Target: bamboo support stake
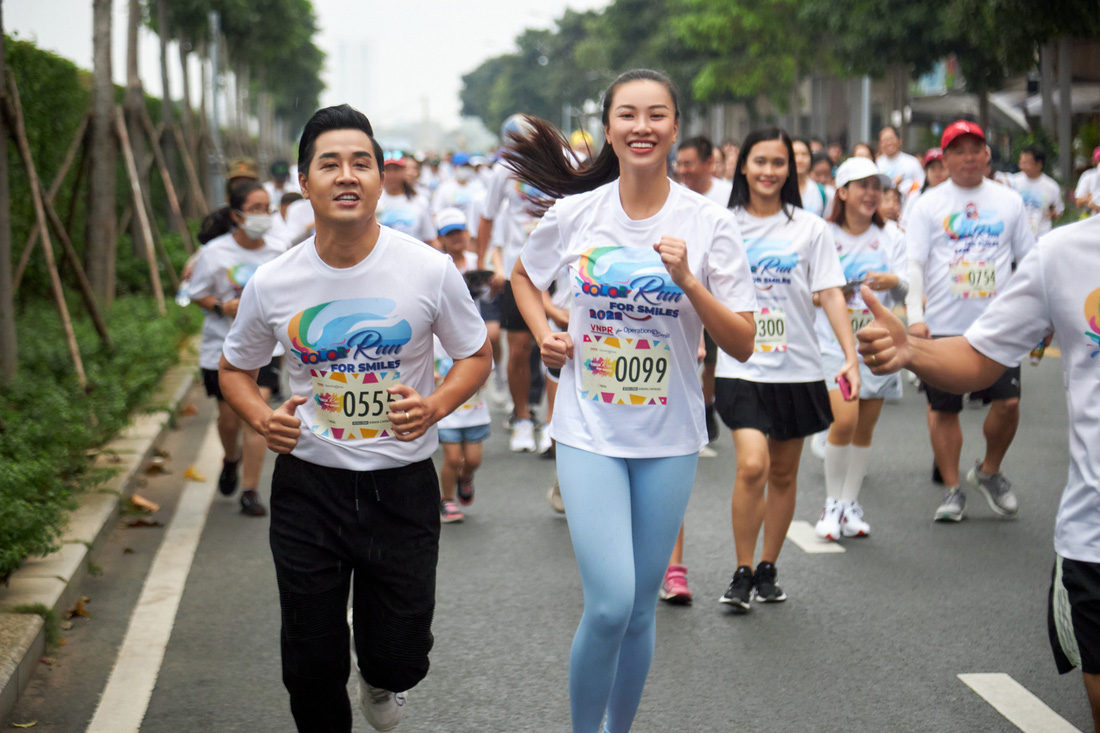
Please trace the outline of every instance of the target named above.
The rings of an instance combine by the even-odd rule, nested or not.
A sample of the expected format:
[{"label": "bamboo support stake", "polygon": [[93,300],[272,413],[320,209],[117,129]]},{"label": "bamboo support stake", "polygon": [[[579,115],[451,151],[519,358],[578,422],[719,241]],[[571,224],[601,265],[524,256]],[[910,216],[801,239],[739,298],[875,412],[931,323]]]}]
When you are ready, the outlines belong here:
[{"label": "bamboo support stake", "polygon": [[156,132],[146,109],[142,106],[141,115],[142,124],[146,135],[149,140],[164,186],[170,209],[179,224],[179,231],[188,254],[194,253],[196,248],[192,239],[190,231],[187,226],[186,219],[183,215],[173,182],[170,175],[165,157],[160,145],[160,137]]},{"label": "bamboo support stake", "polygon": [[189,148],[179,128],[173,122],[168,125],[172,133],[184,164],[184,168],[191,188],[191,195],[198,203],[199,211],[204,215],[208,212],[205,196],[197,174]]},{"label": "bamboo support stake", "polygon": [[145,209],[138,171],[121,107],[116,107],[115,125],[130,181],[132,204],[141,228],[147,262],[150,272],[151,282],[160,316],[165,316],[167,312],[150,223]]},{"label": "bamboo support stake", "polygon": [[[52,203],[71,166],[77,151],[82,148],[90,120],[90,116],[86,116],[81,122],[57,174],[46,195],[46,200]],[[17,293],[29,259],[38,240],[39,229],[36,221],[32,229],[19,260],[13,279],[13,292]]]},{"label": "bamboo support stake", "polygon": [[61,283],[50,242],[43,202],[40,194],[41,190],[29,144],[26,135],[21,104],[14,74],[8,69],[7,82],[11,104],[4,104],[3,111],[9,118],[9,123],[14,131],[15,141],[20,153],[29,182],[36,218],[42,241],[42,249],[46,259],[53,293],[60,313],[67,341],[73,361],[78,382],[82,390],[87,389],[87,380]]}]

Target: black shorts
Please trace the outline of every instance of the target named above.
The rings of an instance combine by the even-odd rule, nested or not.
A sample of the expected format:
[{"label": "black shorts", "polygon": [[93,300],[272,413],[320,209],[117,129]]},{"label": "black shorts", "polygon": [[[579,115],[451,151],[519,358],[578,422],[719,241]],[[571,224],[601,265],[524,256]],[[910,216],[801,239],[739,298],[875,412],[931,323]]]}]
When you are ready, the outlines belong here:
[{"label": "black shorts", "polygon": [[529,328],[519,310],[514,298],[512,287],[510,282],[506,282],[501,296],[500,309],[500,321],[502,329],[508,331],[529,332]]},{"label": "black shorts", "polygon": [[704,329],[703,335],[705,347],[705,355],[703,363],[706,365],[715,365],[717,361],[718,348],[715,341],[710,337],[708,332]]},{"label": "black shorts", "polygon": [[717,377],[715,387],[715,407],[723,422],[732,430],[747,428],[759,430],[773,440],[784,441],[808,436],[827,429],[833,420],[827,388],[824,381],[797,383],[766,383]]},{"label": "black shorts", "polygon": [[1100,564],[1068,559],[1057,556],[1052,574],[1052,580],[1048,601],[1048,629],[1051,646],[1059,673],[1064,674],[1077,667],[1087,674],[1100,674]]},{"label": "black shorts", "polygon": [[476,299],[483,322],[501,321],[501,305],[502,295],[499,294],[490,298]]},{"label": "black shorts", "polygon": [[[971,393],[971,400],[981,400],[983,404],[988,404],[993,401],[1019,398],[1021,394],[1021,370],[1019,365],[1008,368],[996,382],[988,388]],[[923,386],[931,411],[940,413],[960,413],[963,408],[963,396],[938,389],[926,384]]]},{"label": "black shorts", "polygon": [[[273,397],[278,397],[280,390],[280,377],[282,357],[273,357],[270,363],[260,368],[257,377],[257,386],[269,388]],[[224,401],[218,378],[218,370],[202,369],[203,380],[207,395],[215,398],[219,401]]]}]

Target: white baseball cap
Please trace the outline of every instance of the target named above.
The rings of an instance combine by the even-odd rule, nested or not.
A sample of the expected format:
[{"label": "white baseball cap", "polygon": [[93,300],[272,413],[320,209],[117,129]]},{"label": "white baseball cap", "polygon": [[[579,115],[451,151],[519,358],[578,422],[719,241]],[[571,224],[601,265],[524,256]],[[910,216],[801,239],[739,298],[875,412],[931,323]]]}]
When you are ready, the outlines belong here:
[{"label": "white baseball cap", "polygon": [[838,189],[853,181],[877,176],[884,190],[892,185],[892,181],[886,174],[882,173],[874,161],[861,157],[852,157],[840,165],[836,172],[835,179],[835,184]]},{"label": "white baseball cap", "polygon": [[442,235],[458,230],[467,230],[467,224],[466,216],[458,209],[454,207],[449,207],[440,211],[435,217],[436,226],[439,234]]}]

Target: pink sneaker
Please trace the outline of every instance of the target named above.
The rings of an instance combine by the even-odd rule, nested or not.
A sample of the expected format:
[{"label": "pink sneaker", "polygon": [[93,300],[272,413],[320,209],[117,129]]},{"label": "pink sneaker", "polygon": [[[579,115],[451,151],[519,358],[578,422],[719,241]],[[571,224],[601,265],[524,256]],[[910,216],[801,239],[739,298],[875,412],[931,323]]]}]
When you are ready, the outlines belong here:
[{"label": "pink sneaker", "polygon": [[687,568],[682,565],[669,565],[659,592],[659,598],[669,603],[679,605],[688,605],[692,603],[693,597],[687,583]]},{"label": "pink sneaker", "polygon": [[440,507],[440,517],[442,523],[449,523],[462,522],[465,516],[456,503],[452,500],[441,500]]}]

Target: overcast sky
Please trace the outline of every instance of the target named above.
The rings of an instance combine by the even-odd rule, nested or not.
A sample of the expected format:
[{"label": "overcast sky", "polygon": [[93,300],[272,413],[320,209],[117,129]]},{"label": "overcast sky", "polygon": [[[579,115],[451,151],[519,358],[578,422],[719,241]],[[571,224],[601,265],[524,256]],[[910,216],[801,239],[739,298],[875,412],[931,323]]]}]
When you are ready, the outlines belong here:
[{"label": "overcast sky", "polygon": [[[514,50],[514,38],[526,28],[547,28],[568,8],[582,10],[606,6],[610,0],[468,0],[464,3],[438,0],[313,0],[321,30],[316,42],[327,55],[323,105],[347,102],[363,110],[373,119],[387,124],[421,120],[426,106],[432,119],[451,129],[459,122],[461,76],[477,67],[484,59]],[[4,32],[36,43],[89,69],[92,63],[92,0],[3,0]],[[113,0],[113,74],[117,83],[125,83],[127,0]],[[142,82],[149,93],[160,96],[159,49],[154,35],[144,32],[140,52]],[[178,62],[173,65],[173,95],[180,96]]]}]

